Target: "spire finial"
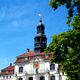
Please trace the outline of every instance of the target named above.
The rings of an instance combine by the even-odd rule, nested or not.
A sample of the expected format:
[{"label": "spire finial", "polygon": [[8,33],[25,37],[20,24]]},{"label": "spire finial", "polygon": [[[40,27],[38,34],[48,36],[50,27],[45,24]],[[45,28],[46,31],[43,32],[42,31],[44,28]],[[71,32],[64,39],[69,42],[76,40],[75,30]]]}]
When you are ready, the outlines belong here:
[{"label": "spire finial", "polygon": [[40,14],[38,14],[40,18],[40,22],[42,22],[42,15]]}]

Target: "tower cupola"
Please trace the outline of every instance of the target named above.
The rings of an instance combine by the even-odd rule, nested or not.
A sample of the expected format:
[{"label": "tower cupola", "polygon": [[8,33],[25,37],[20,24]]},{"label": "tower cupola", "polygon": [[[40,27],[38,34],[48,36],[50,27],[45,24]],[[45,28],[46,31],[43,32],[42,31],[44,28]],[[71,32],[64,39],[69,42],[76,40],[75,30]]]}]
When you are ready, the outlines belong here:
[{"label": "tower cupola", "polygon": [[42,20],[41,17],[38,25],[37,28],[37,34],[40,33],[44,34],[44,23],[43,25]]},{"label": "tower cupola", "polygon": [[34,39],[34,51],[37,53],[43,52],[47,45],[47,40],[44,29],[45,29],[44,24],[42,22],[42,17],[40,17],[40,20],[38,25],[37,26],[37,33]]}]

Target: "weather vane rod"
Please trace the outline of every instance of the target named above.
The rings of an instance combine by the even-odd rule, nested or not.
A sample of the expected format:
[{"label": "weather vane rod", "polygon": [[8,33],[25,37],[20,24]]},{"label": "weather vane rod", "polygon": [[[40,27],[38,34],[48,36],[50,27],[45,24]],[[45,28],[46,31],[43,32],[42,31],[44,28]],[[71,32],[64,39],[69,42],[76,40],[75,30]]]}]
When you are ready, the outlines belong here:
[{"label": "weather vane rod", "polygon": [[37,15],[40,17],[40,22],[42,22],[42,15],[40,14]]}]

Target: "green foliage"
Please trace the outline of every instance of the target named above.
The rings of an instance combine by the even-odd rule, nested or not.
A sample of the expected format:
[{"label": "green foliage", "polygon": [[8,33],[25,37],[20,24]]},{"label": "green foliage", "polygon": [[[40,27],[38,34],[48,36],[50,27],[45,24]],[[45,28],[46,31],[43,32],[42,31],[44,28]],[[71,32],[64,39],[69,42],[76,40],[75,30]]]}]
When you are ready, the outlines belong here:
[{"label": "green foliage", "polygon": [[60,69],[64,71],[67,75],[68,76],[68,80],[80,80],[80,0],[51,0],[50,2],[50,6],[55,10],[59,7],[64,5],[66,8],[68,12],[67,20],[67,24],[73,27],[72,28],[72,29],[65,32],[61,33],[57,35],[55,35],[52,37],[52,41],[46,50],[46,51],[53,52],[52,60],[50,61],[55,62],[61,65],[61,68]]},{"label": "green foliage", "polygon": [[80,31],[78,30],[69,30],[71,31],[64,32],[58,35],[56,35],[52,37],[52,41],[48,47],[47,50],[51,50],[49,51],[54,52],[53,55],[52,62],[55,62],[61,64],[62,68],[62,69],[67,75],[69,79],[67,80],[80,80]]},{"label": "green foliage", "polygon": [[75,16],[73,21],[71,25],[71,26],[75,26],[73,28],[80,31],[80,18],[77,16]]},{"label": "green foliage", "polygon": [[65,6],[68,12],[67,20],[67,24],[71,24],[72,23],[75,16],[76,16],[80,17],[80,0],[51,0],[50,3],[50,7],[51,5],[53,9],[54,7],[54,11],[55,10],[59,7],[63,5]]}]

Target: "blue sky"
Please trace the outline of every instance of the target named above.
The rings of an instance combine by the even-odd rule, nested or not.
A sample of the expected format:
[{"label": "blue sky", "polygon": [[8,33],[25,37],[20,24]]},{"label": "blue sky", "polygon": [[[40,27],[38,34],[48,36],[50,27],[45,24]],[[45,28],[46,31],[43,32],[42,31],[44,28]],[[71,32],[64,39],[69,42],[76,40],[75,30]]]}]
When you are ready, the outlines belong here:
[{"label": "blue sky", "polygon": [[27,47],[28,49],[29,47],[32,52],[34,48],[34,37],[36,34],[36,28],[39,22],[39,18],[38,14],[41,13],[42,15],[42,19],[45,26],[45,32],[48,39],[48,45],[51,41],[51,36],[55,34],[60,34],[58,33],[63,32],[67,30],[68,28],[66,24],[66,13],[68,12],[66,12],[64,7],[59,8],[59,10],[54,11],[49,5],[49,1],[51,0],[0,0],[0,69],[1,69],[7,66],[11,63],[15,63],[14,62],[16,58],[16,56],[17,56],[25,52],[26,52]]}]

